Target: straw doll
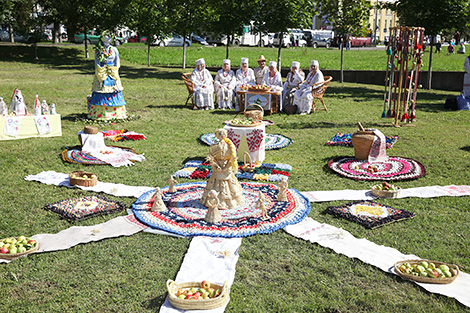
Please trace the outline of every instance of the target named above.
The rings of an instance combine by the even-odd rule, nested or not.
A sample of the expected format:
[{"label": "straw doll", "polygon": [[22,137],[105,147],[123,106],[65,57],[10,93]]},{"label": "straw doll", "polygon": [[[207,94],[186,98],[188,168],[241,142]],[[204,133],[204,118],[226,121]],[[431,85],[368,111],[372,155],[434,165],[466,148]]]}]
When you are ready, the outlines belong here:
[{"label": "straw doll", "polygon": [[204,219],[206,222],[213,223],[217,223],[221,221],[222,219],[219,209],[219,206],[220,202],[218,198],[218,194],[215,190],[211,190],[208,195],[209,197],[207,204],[208,210]]},{"label": "straw doll", "polygon": [[287,178],[283,178],[279,183],[279,192],[277,196],[277,201],[287,201],[287,191],[288,183],[286,179]]},{"label": "straw doll", "polygon": [[156,187],[155,198],[155,200],[152,206],[151,211],[152,212],[159,212],[166,211],[167,209],[163,200],[161,191],[159,187]]},{"label": "straw doll", "polygon": [[259,196],[257,201],[256,204],[256,208],[259,208],[262,212],[262,220],[267,220],[271,217],[268,216],[265,202],[266,200],[264,195],[261,190],[258,193]]},{"label": "straw doll", "polygon": [[169,187],[168,191],[169,193],[173,193],[176,192],[175,183],[177,184],[178,183],[174,178],[172,175],[169,180],[169,181],[166,182],[169,183]]},{"label": "straw doll", "polygon": [[207,159],[210,163],[212,167],[212,173],[207,183],[202,197],[200,201],[201,204],[207,206],[210,191],[214,190],[218,192],[218,198],[220,202],[219,209],[225,209],[234,208],[244,204],[244,198],[242,188],[235,175],[238,170],[237,155],[236,148],[230,139],[227,138],[227,131],[223,129],[217,129],[215,134],[219,140],[219,142],[211,146]]}]

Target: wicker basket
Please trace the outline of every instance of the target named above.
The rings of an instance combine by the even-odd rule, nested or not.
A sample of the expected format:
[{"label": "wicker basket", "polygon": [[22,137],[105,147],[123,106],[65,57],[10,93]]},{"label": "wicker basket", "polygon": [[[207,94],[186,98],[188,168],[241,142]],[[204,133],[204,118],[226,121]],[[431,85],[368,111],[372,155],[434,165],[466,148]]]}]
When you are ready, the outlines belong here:
[{"label": "wicker basket", "polygon": [[[1,259],[12,260],[17,258],[28,254],[35,253],[39,248],[39,244],[36,240],[36,246],[27,251],[21,253],[11,254],[6,254],[0,253],[0,257]],[[16,239],[18,239],[18,237],[13,237]],[[5,237],[4,239],[6,239]],[[1,240],[3,240],[2,238]]]},{"label": "wicker basket", "polygon": [[[73,171],[69,176],[69,182],[71,186],[76,185],[86,187],[91,187],[96,186],[98,180],[98,176],[95,174],[89,172],[79,171]],[[87,175],[87,177],[92,178],[90,179],[85,179],[75,178],[78,177],[84,177],[82,176]],[[77,177],[72,177],[72,175],[76,176]]]},{"label": "wicker basket", "polygon": [[250,105],[251,109],[245,108],[244,114],[246,118],[250,119],[250,118],[255,121],[262,121],[264,114],[264,108],[257,104],[252,104]]},{"label": "wicker basket", "polygon": [[[247,172],[252,172],[256,169],[256,165],[253,162],[251,157],[247,151],[245,151],[243,156],[244,160],[244,163],[242,167],[241,166],[242,171]],[[248,155],[248,160],[249,162],[247,164],[247,157]]]},{"label": "wicker basket", "polygon": [[220,295],[214,298],[209,299],[191,300],[184,299],[180,299],[176,296],[176,292],[180,289],[185,288],[200,287],[200,282],[188,282],[177,284],[172,280],[167,280],[167,287],[169,300],[173,307],[184,310],[200,310],[213,309],[221,307],[227,303],[230,299],[229,294],[229,290],[227,282],[222,286],[215,284],[211,284],[211,288],[220,289],[221,291]]},{"label": "wicker basket", "polygon": [[260,93],[264,92],[268,92],[272,89],[270,87],[260,88],[250,87],[249,86],[248,91],[255,92],[260,92]]},{"label": "wicker basket", "polygon": [[98,128],[93,126],[85,126],[83,131],[84,131],[85,134],[97,134],[98,132]]},{"label": "wicker basket", "polygon": [[[453,264],[449,264],[442,262],[422,259],[420,260],[406,260],[400,261],[395,263],[394,267],[397,274],[403,278],[415,281],[424,283],[443,284],[448,284],[454,281],[457,276],[458,276],[460,272],[458,266]],[[409,275],[411,274],[402,273],[399,268],[403,263],[407,262],[411,264],[418,264],[423,261],[430,263],[434,263],[437,267],[440,265],[444,264],[448,266],[453,277],[432,278],[419,276]]]},{"label": "wicker basket", "polygon": [[365,130],[366,131],[358,131],[352,135],[351,140],[354,147],[355,154],[355,158],[358,160],[367,160],[369,155],[370,150],[375,136],[373,132]]},{"label": "wicker basket", "polygon": [[400,194],[401,188],[396,186],[395,185],[396,189],[394,190],[379,190],[375,188],[380,185],[376,185],[372,187],[371,191],[374,196],[382,198],[398,198],[399,194]]}]

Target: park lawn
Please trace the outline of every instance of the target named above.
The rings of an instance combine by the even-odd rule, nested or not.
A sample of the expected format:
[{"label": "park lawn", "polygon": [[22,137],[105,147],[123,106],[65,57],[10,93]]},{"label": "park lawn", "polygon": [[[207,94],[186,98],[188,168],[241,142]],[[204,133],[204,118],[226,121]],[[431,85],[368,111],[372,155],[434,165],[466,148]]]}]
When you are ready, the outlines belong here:
[{"label": "park lawn", "polygon": [[[50,170],[65,173],[84,169],[96,173],[102,181],[144,186],[164,186],[169,177],[189,158],[204,157],[209,148],[197,141],[198,135],[213,131],[236,114],[232,111],[193,111],[183,105],[188,93],[180,78],[182,69],[144,66],[122,60],[121,75],[127,107],[133,119],[124,123],[97,125],[103,130],[126,128],[146,135],[148,140],[121,143],[145,155],[148,160],[127,168],[114,168],[110,166],[86,166],[62,162],[60,153],[65,147],[78,145],[77,133],[88,123],[82,119],[86,114],[86,95],[90,93],[94,70],[93,60],[82,58],[83,51],[74,47],[39,47],[39,60],[32,60],[29,48],[0,47],[0,96],[8,101],[15,87],[21,89],[30,111],[35,96],[56,103],[58,113],[62,115],[62,137],[0,141],[0,170],[2,174],[2,196],[0,200],[0,237],[58,232],[71,226],[93,225],[127,214],[122,212],[71,223],[44,209],[46,204],[68,198],[90,195],[90,192],[24,181],[24,176]],[[349,133],[357,129],[356,122],[360,120],[365,127],[377,127],[386,135],[399,135],[400,139],[387,154],[417,159],[426,167],[427,175],[421,179],[396,183],[403,188],[437,185],[468,185],[470,172],[468,128],[470,117],[467,111],[445,111],[442,106],[446,98],[456,96],[455,92],[419,90],[417,105],[417,120],[413,127],[392,128],[390,119],[381,119],[383,108],[383,87],[347,83],[341,84],[333,81],[324,99],[330,111],[312,115],[273,115],[268,117],[276,124],[267,128],[267,133],[280,133],[295,140],[288,148],[266,152],[268,163],[290,163],[293,167],[288,187],[302,191],[354,189],[368,189],[374,183],[347,179],[334,174],[326,167],[328,160],[341,155],[353,156],[353,148],[324,146],[336,132]],[[243,239],[227,312],[470,312],[468,308],[451,298],[430,293],[416,285],[357,260],[340,255],[329,249],[297,239],[280,230],[268,235],[257,235]],[[156,312],[166,297],[166,279],[174,279],[191,240],[143,233],[131,236],[108,239],[73,247],[67,250],[33,255],[0,266],[0,312]],[[377,244],[395,248],[404,253],[455,264],[466,272],[470,272],[470,263],[468,222],[470,218],[469,197],[441,197],[427,199],[411,198],[376,201],[384,204],[414,212],[415,218],[371,230],[324,213],[327,206],[343,204],[342,201],[313,203],[309,216],[318,221],[343,228],[358,238],[365,238]],[[105,196],[120,201],[130,206],[136,199]]]}]

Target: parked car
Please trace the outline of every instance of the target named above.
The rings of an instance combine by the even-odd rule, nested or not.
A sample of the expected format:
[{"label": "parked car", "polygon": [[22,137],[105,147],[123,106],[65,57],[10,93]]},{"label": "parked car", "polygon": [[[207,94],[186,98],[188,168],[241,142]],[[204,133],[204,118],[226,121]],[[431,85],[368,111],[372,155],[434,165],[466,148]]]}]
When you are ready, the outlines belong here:
[{"label": "parked car", "polygon": [[[370,46],[371,44],[371,37],[356,37],[350,36],[351,46],[352,47],[361,47]],[[338,44],[340,41],[339,37],[335,37],[333,42],[333,46],[338,46]]]},{"label": "parked car", "polygon": [[[29,34],[26,36],[20,35],[15,32],[13,34],[15,43],[16,42],[31,43],[35,42],[42,41],[52,40],[52,36],[49,33],[45,32],[42,35],[39,33],[34,32]],[[9,31],[7,30],[0,30],[0,41],[10,42],[8,41],[10,41]]]},{"label": "parked car", "polygon": [[331,38],[326,37],[319,35],[313,35],[311,38],[311,46],[314,48],[321,47],[330,48],[331,46]]},{"label": "parked car", "polygon": [[192,35],[192,43],[197,43],[203,45],[208,45],[208,43],[203,37],[196,35]]},{"label": "parked car", "polygon": [[146,37],[144,36],[139,38],[137,35],[134,35],[132,36],[128,38],[127,37],[127,42],[130,43],[136,43],[138,42],[145,43],[146,39]]},{"label": "parked car", "polygon": [[226,36],[224,35],[209,35],[207,36],[206,37],[206,42],[207,40],[208,44],[218,46],[222,45],[226,45],[228,41]]},{"label": "parked car", "polygon": [[[166,38],[162,40],[161,40],[154,38],[150,45],[155,45],[163,47],[165,46],[174,47],[182,47],[183,45],[183,37],[179,35],[174,35],[171,37]],[[186,47],[191,46],[191,41],[187,38],[184,40]]]},{"label": "parked car", "polygon": [[[99,32],[91,30],[87,32],[87,40],[88,44],[97,44],[101,36]],[[79,34],[75,34],[72,41],[79,44],[84,43],[85,39],[84,33],[77,33]],[[114,45],[118,46],[124,43],[125,42],[124,38],[116,36]]]},{"label": "parked car", "polygon": [[[285,33],[283,34],[282,43],[282,47],[286,47],[288,48],[296,44],[301,47],[306,47],[307,43],[303,37],[302,33],[295,33],[288,34],[290,33]],[[279,46],[281,41],[280,38],[280,33],[275,33],[273,39],[273,45],[278,47]],[[292,40],[293,38],[294,42],[293,44]]]}]

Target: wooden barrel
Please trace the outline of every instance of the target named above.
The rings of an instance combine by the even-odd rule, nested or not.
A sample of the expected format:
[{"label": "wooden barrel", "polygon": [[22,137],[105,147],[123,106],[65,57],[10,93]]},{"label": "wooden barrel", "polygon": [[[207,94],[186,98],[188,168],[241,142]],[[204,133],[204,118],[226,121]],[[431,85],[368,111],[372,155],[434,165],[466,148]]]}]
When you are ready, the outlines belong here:
[{"label": "wooden barrel", "polygon": [[355,158],[359,160],[367,160],[375,135],[372,131],[358,131],[352,135],[351,140],[354,147],[355,153]]}]

